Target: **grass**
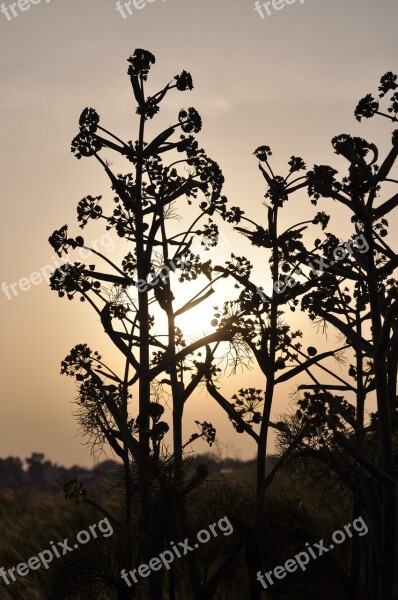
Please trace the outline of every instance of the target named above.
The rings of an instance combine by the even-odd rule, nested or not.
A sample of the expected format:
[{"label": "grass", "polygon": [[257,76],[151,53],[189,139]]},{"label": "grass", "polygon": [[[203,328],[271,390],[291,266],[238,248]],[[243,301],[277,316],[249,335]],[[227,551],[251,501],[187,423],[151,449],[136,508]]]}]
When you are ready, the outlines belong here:
[{"label": "grass", "polygon": [[[29,558],[50,547],[49,541],[75,540],[78,532],[101,520],[102,516],[91,507],[65,500],[61,490],[46,491],[29,488],[0,490],[0,565],[6,569],[27,562]],[[281,470],[273,481],[267,501],[266,546],[266,567],[272,569],[303,549],[306,541],[317,541],[322,537],[329,538],[335,529],[350,521],[349,501],[316,490],[309,479],[295,483],[288,472]],[[226,515],[234,524],[234,534],[242,534],[253,516],[254,467],[250,466],[228,474],[213,473],[204,488],[194,497],[190,506],[193,533]],[[47,596],[44,591],[49,580],[53,589],[69,579],[78,579],[77,573],[105,569],[118,573],[115,549],[109,545],[92,547],[88,545],[67,555],[67,560],[55,560],[48,571],[43,568],[32,571],[25,577],[17,576],[17,581],[8,586],[0,579],[0,599],[31,600],[58,599],[56,591]],[[321,559],[306,572],[290,576],[288,584],[275,586],[276,598],[283,600],[317,600],[321,597],[325,600],[339,596],[340,600],[344,600],[337,577],[348,557],[348,545],[335,551],[328,561]],[[226,574],[214,600],[244,600],[247,596],[247,573],[242,553]],[[100,476],[90,486],[90,493],[113,514],[120,516],[121,501],[115,480]],[[196,553],[201,565],[210,564],[210,572],[231,538],[220,538],[202,546]],[[178,600],[188,600],[190,593],[185,561],[181,560],[175,562],[175,576],[179,586]],[[95,591],[91,597],[86,591],[73,597],[86,600],[115,597],[110,591],[102,595]],[[134,598],[145,600],[145,593],[142,589]],[[102,542],[117,544],[116,535]]]}]

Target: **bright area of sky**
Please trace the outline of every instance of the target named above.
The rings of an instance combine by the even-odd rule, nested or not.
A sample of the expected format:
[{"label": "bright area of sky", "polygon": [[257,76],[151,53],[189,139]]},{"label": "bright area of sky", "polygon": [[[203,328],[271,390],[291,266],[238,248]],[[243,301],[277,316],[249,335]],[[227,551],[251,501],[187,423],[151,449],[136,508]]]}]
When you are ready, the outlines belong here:
[{"label": "bright area of sky", "polygon": [[[291,4],[263,18],[254,10],[254,0],[155,0],[123,20],[113,0],[43,0],[9,20],[0,12],[1,116],[1,187],[2,213],[0,227],[0,282],[14,283],[53,262],[54,255],[46,239],[53,230],[68,222],[72,233],[79,234],[75,218],[75,204],[86,194],[110,196],[109,184],[95,160],[76,161],[69,150],[71,140],[77,132],[77,120],[83,107],[95,106],[105,126],[126,139],[134,139],[136,122],[132,92],[126,72],[126,59],[138,46],[152,51],[158,60],[149,80],[154,92],[184,68],[193,74],[194,91],[169,95],[158,118],[151,125],[153,132],[176,121],[179,108],[195,105],[204,120],[199,142],[220,165],[226,178],[225,191],[232,204],[240,204],[252,219],[265,225],[264,186],[252,152],[262,143],[272,146],[275,171],[285,174],[290,155],[302,156],[307,164],[345,165],[333,153],[329,142],[335,134],[350,133],[367,137],[386,149],[392,128],[387,121],[357,123],[352,114],[357,101],[370,91],[376,91],[380,76],[388,70],[396,71],[396,29],[398,6],[394,0],[308,0]],[[89,305],[61,300],[42,282],[10,299],[0,291],[1,358],[1,399],[0,454],[25,456],[39,450],[58,463],[91,465],[93,460],[78,433],[71,402],[76,394],[73,381],[59,375],[59,363],[75,343],[86,342],[112,360],[116,357]],[[251,459],[255,450],[246,437],[239,436],[211,399],[204,394],[192,400],[186,411],[185,432],[187,437],[195,430],[194,419],[212,421],[218,430],[222,453]],[[222,228],[227,243],[216,255],[217,260],[227,260],[230,252],[245,253],[257,264],[258,285],[267,286],[267,262],[224,224]],[[257,372],[244,370],[224,383],[223,391],[228,398],[240,387],[263,386]],[[345,240],[352,232],[348,216],[324,199],[318,209],[331,211],[340,236]],[[336,341],[333,334],[324,342],[302,315],[295,313],[296,324],[309,332],[307,341],[324,348]],[[314,212],[304,194],[294,199],[288,212],[291,222]],[[194,335],[210,327],[212,301],[207,315],[202,309],[194,324],[186,323],[187,333]],[[279,391],[274,410],[279,414],[288,406],[293,383]],[[101,233],[95,227],[84,233],[87,241],[95,240]],[[121,259],[117,249],[111,258]]]}]

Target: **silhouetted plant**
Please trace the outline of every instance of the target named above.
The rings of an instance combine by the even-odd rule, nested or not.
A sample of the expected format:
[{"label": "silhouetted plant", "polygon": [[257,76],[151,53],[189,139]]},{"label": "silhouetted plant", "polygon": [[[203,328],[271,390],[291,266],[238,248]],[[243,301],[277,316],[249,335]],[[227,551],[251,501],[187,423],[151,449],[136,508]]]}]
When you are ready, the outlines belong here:
[{"label": "silhouetted plant", "polygon": [[[191,107],[180,111],[176,122],[149,141],[145,140],[146,124],[158,113],[161,103],[171,90],[188,91],[193,87],[191,75],[184,71],[151,97],[144,88],[155,58],[149,51],[137,49],[128,60],[128,71],[139,115],[138,140],[126,142],[103,127],[98,113],[92,108],[86,108],[79,119],[80,131],[72,142],[72,151],[78,159],[91,156],[98,161],[110,179],[116,206],[109,214],[100,196],[87,196],[78,203],[77,214],[81,229],[91,220],[104,222],[106,229],[114,231],[130,249],[119,266],[98,251],[92,250],[108,270],[80,263],[66,264],[55,271],[51,278],[51,288],[71,300],[77,297],[90,304],[99,318],[104,330],[124,358],[124,372],[119,374],[107,366],[100,355],[83,343],[77,345],[63,361],[61,372],[76,379],[79,385],[77,418],[84,432],[97,449],[107,443],[124,464],[126,550],[123,568],[131,569],[133,539],[131,521],[133,513],[139,519],[144,561],[156,556],[162,548],[164,527],[161,517],[169,511],[166,518],[189,533],[188,515],[185,509],[185,497],[192,488],[200,484],[206,474],[203,470],[186,479],[183,469],[183,453],[185,445],[200,437],[212,443],[216,432],[210,423],[199,423],[199,432],[184,444],[182,426],[184,405],[209,371],[214,372],[214,354],[220,342],[232,339],[233,332],[228,322],[200,340],[188,343],[175,321],[179,316],[194,308],[214,292],[213,285],[222,275],[213,276],[211,264],[192,251],[194,240],[200,240],[204,250],[217,244],[218,228],[211,216],[216,212],[226,213],[226,198],[222,194],[224,179],[218,164],[208,157],[193,135],[200,131],[202,122],[198,112]],[[175,271],[186,284],[201,277],[209,282],[183,306],[175,307],[173,275]],[[66,224],[51,235],[50,243],[59,256],[79,247],[86,247],[82,236],[70,237]],[[194,222],[176,232],[169,224],[178,217],[177,205],[185,196],[188,204],[198,204]],[[124,175],[114,172],[109,161],[101,156],[103,150],[111,150],[126,158],[133,172]],[[202,583],[198,563],[190,556],[193,598],[206,598],[206,582]],[[172,452],[168,452],[165,440],[169,427],[163,417],[165,409],[160,401],[165,394],[172,399]],[[149,597],[158,600],[162,598],[161,576],[155,572],[149,578]],[[87,501],[82,489],[69,492]],[[120,598],[129,597],[128,588],[118,591]],[[170,593],[175,594],[171,570]],[[206,351],[205,359],[200,359],[203,347]],[[169,164],[164,163],[164,156],[170,156]],[[134,390],[138,387],[138,403]]]},{"label": "silhouetted plant", "polygon": [[232,260],[225,266],[216,266],[214,270],[232,278],[241,291],[237,301],[228,301],[216,315],[221,326],[226,322],[234,326],[233,344],[237,347],[239,342],[255,360],[264,376],[264,389],[249,388],[241,390],[228,401],[218,390],[213,377],[209,376],[207,386],[209,392],[227,413],[238,433],[247,433],[257,445],[257,504],[251,533],[247,538],[247,564],[251,572],[250,585],[250,599],[260,598],[261,594],[256,575],[263,562],[265,519],[265,499],[267,490],[276,474],[302,437],[302,431],[292,442],[277,465],[266,476],[266,460],[268,436],[271,427],[278,429],[281,424],[271,423],[271,413],[277,385],[322,365],[322,361],[331,356],[341,360],[341,354],[347,346],[319,354],[315,348],[304,349],[301,340],[303,333],[290,327],[284,314],[283,307],[287,304],[294,313],[302,295],[308,290],[317,286],[317,280],[307,261],[312,254],[329,239],[327,233],[325,242],[317,238],[312,247],[304,243],[304,234],[311,225],[320,225],[323,231],[327,226],[330,218],[323,212],[318,212],[314,218],[296,224],[280,232],[280,211],[285,207],[292,194],[306,186],[306,175],[295,177],[295,173],[305,169],[305,162],[299,157],[292,156],[289,162],[289,171],[285,177],[275,175],[270,164],[271,148],[263,144],[254,153],[259,162],[259,169],[266,182],[265,226],[259,224],[259,216],[255,221],[247,217],[244,211],[235,207],[223,213],[224,219],[234,224],[234,228],[249,239],[253,246],[264,249],[270,266],[270,278],[271,294],[267,295],[262,288],[253,282],[252,265],[245,257],[232,256]]},{"label": "silhouetted plant", "polygon": [[[320,164],[307,173],[308,192],[314,205],[322,198],[331,198],[349,210],[355,231],[352,238],[361,237],[367,250],[364,254],[357,249],[334,265],[328,264],[319,280],[319,287],[303,296],[301,305],[312,320],[335,327],[351,347],[353,360],[348,364],[346,375],[337,386],[323,379],[300,387],[304,394],[299,403],[299,409],[281,436],[283,448],[290,443],[299,430],[305,427],[306,433],[296,453],[298,457],[311,456],[329,466],[353,493],[353,516],[358,517],[365,509],[372,527],[373,553],[367,557],[358,540],[353,541],[351,563],[352,598],[357,597],[360,573],[361,557],[366,557],[369,598],[393,600],[396,585],[397,551],[397,477],[396,464],[398,453],[397,428],[398,407],[396,393],[398,352],[397,347],[398,325],[397,316],[398,282],[393,276],[398,262],[397,255],[387,242],[389,224],[386,217],[398,206],[398,194],[377,202],[384,192],[385,184],[398,184],[390,175],[398,156],[398,131],[393,131],[392,148],[380,164],[377,146],[361,138],[344,134],[333,138],[332,143],[336,153],[346,158],[349,163],[348,174],[339,181],[337,170]],[[369,94],[360,101],[355,110],[357,120],[378,114],[397,122],[397,97],[394,91],[386,114],[380,111],[380,101]],[[379,98],[396,89],[397,76],[389,72],[380,79]],[[365,423],[365,403],[375,391],[378,409],[369,423]],[[330,239],[329,247],[324,247],[324,255],[329,264],[337,239]],[[355,396],[355,408],[341,395],[337,391]]]}]

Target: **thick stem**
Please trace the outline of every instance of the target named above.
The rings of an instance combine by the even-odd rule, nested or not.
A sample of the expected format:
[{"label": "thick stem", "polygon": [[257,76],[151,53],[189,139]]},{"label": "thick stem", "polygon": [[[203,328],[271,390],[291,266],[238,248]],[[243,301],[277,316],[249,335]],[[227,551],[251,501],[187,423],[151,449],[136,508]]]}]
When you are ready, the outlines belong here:
[{"label": "thick stem", "polygon": [[[250,575],[250,600],[259,600],[261,596],[261,590],[256,578],[256,572],[263,567],[263,557],[265,514],[265,498],[266,490],[265,485],[267,453],[267,446],[270,418],[275,385],[275,365],[277,341],[278,305],[275,291],[270,304],[269,344],[267,366],[265,374],[266,378],[265,401],[259,437],[257,455],[256,498],[255,531],[256,553],[252,558],[254,562],[252,571]],[[276,206],[269,214],[270,225],[269,229],[273,239],[272,258],[272,283],[278,282],[279,264],[277,229],[277,216],[278,210]]]},{"label": "thick stem", "polygon": [[[379,349],[379,342],[382,329],[381,316],[381,304],[377,282],[377,272],[374,260],[374,251],[372,223],[368,221],[365,227],[365,235],[369,248],[367,255],[367,276],[371,313],[373,343],[375,348],[374,367],[378,413],[378,422],[380,441],[381,461],[383,469],[390,476],[395,477],[394,453],[391,422],[391,410],[392,402],[388,383],[387,364],[387,354]],[[379,577],[379,600],[394,600],[394,592],[395,584],[394,577],[396,548],[397,504],[396,484],[384,484],[383,489],[383,520],[382,553]]]},{"label": "thick stem", "polygon": [[[139,434],[140,450],[144,459],[144,465],[141,483],[141,502],[143,551],[144,559],[146,563],[154,556],[153,549],[153,542],[151,538],[152,504],[152,476],[148,465],[150,453],[150,442],[149,438],[150,422],[150,379],[149,375],[150,365],[150,345],[148,291],[143,291],[138,294],[138,316],[140,327],[139,331],[140,339],[140,368],[141,374],[139,380],[139,417],[140,421]],[[143,175],[143,167],[144,131],[145,117],[141,114],[137,154],[135,200],[137,204],[136,217],[136,247],[138,280],[147,280],[150,269],[150,262],[145,252],[145,234],[142,191]],[[156,571],[148,579],[149,600],[162,600],[163,596],[161,578]]]}]

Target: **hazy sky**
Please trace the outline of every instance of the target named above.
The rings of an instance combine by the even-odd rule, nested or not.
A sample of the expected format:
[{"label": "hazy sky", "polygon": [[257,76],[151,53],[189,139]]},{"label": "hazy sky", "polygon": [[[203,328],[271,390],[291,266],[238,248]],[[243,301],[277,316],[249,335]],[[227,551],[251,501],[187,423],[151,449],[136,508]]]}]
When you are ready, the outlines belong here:
[{"label": "hazy sky", "polygon": [[[263,184],[252,152],[262,143],[272,146],[275,170],[286,173],[286,163],[292,154],[302,156],[308,164],[344,164],[334,156],[329,142],[335,134],[350,133],[373,139],[383,148],[389,142],[391,127],[387,121],[357,123],[352,114],[358,100],[371,91],[376,91],[380,76],[389,70],[396,72],[396,29],[398,6],[395,0],[299,0],[261,19],[252,0],[155,0],[123,20],[113,0],[43,0],[10,20],[0,12],[1,116],[1,184],[2,216],[0,226],[0,282],[13,283],[53,263],[53,251],[46,240],[53,230],[68,222],[76,234],[75,205],[84,195],[110,194],[108,183],[96,160],[77,161],[70,152],[70,141],[78,131],[77,120],[84,106],[96,107],[106,127],[128,139],[134,139],[136,122],[134,100],[126,70],[126,58],[139,46],[156,54],[157,62],[151,74],[151,84],[156,91],[184,68],[192,73],[195,89],[190,93],[169,95],[159,118],[152,123],[154,131],[175,122],[179,108],[195,105],[205,122],[199,141],[222,168],[226,179],[226,192],[232,204],[239,204],[259,223],[264,221]],[[61,300],[43,282],[9,300],[0,291],[1,361],[0,455],[26,456],[38,450],[59,463],[93,464],[88,450],[82,446],[73,415],[74,382],[59,375],[59,363],[75,344],[85,341],[105,354],[114,353],[92,311],[81,303]],[[210,399],[188,405],[185,434],[194,432],[193,419],[212,419],[229,451],[248,459],[255,449],[233,431],[229,422]],[[223,224],[222,229],[229,245],[218,257],[249,248]],[[254,383],[255,373],[229,380],[226,392]],[[292,210],[292,219],[312,210],[304,194]],[[342,237],[351,231],[346,214],[333,211]],[[285,387],[286,395],[277,397],[276,412],[287,406],[289,387]],[[88,241],[97,239],[101,233],[93,228],[85,234]],[[331,209],[328,201],[319,210]]]}]

